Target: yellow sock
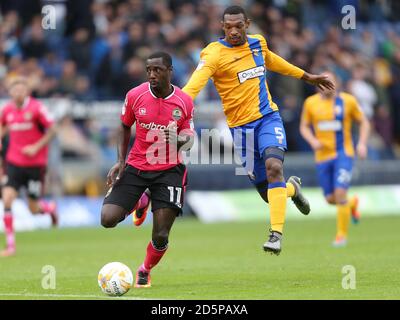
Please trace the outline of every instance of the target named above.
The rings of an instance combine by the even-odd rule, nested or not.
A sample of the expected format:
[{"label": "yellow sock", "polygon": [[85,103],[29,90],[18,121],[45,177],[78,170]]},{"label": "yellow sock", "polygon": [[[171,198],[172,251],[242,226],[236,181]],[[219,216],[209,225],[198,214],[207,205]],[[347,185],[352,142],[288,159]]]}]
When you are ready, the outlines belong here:
[{"label": "yellow sock", "polygon": [[277,186],[268,189],[268,196],[270,208],[270,215],[271,229],[278,232],[282,233],[285,220],[286,207],[287,195],[287,191],[285,187],[285,182],[281,183],[277,183]]},{"label": "yellow sock", "polygon": [[350,222],[351,210],[350,203],[348,202],[345,204],[338,204],[337,207],[337,236],[339,236],[347,238],[348,234],[349,222]]},{"label": "yellow sock", "polygon": [[292,197],[295,195],[295,188],[293,184],[291,183],[286,183],[287,195],[287,197],[291,198]]},{"label": "yellow sock", "polygon": [[354,209],[356,205],[357,200],[356,197],[357,196],[353,196],[349,201],[349,205],[351,209]]}]

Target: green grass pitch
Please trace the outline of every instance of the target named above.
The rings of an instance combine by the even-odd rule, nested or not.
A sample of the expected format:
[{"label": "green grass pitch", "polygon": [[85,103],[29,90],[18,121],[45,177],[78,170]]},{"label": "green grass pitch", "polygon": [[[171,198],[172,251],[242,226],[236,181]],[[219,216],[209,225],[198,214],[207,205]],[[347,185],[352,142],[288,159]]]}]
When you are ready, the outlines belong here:
[{"label": "green grass pitch", "polygon": [[[400,217],[382,217],[365,217],[358,226],[351,226],[349,243],[346,248],[332,248],[331,243],[335,230],[335,221],[331,219],[312,220],[307,217],[300,220],[288,221],[286,225],[282,252],[280,256],[267,255],[261,248],[267,237],[267,226],[262,223],[225,223],[206,225],[192,219],[178,219],[173,228],[170,238],[170,248],[160,263],[152,272],[152,287],[139,289],[133,288],[125,295],[117,299],[247,299],[400,299],[400,279],[399,275],[400,257],[399,235]],[[94,228],[90,229],[66,229],[17,233],[17,256],[0,259],[0,299],[109,299],[100,290],[97,283],[97,273],[103,265],[112,261],[119,261],[129,265],[133,273],[143,260],[151,232],[151,225],[140,227],[119,226],[113,229]],[[46,264],[56,267],[56,289],[43,290],[41,283],[44,276],[42,269]],[[356,273],[356,289],[342,289],[342,268],[346,265],[354,265]]]}]

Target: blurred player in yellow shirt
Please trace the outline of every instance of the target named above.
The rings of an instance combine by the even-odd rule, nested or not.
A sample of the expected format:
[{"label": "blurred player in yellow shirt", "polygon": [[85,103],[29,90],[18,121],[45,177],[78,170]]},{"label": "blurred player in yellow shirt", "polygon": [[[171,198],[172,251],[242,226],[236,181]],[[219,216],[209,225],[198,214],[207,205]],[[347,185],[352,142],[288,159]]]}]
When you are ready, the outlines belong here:
[{"label": "blurred player in yellow shirt", "polygon": [[[286,184],[283,173],[284,153],[287,147],[284,127],[278,111],[278,107],[272,100],[266,80],[267,69],[282,74],[302,79],[312,84],[333,89],[333,84],[325,75],[312,75],[289,63],[269,50],[265,38],[261,35],[246,35],[250,22],[244,10],[238,6],[231,6],[224,11],[222,25],[225,37],[211,43],[202,50],[198,66],[183,90],[194,99],[211,78],[221,98],[225,115],[234,140],[235,149],[242,158],[243,166],[248,170],[250,179],[257,189],[261,196],[270,206],[270,212],[271,232],[268,240],[263,247],[265,251],[277,254],[281,251],[282,232],[285,219],[287,197],[291,197],[298,209],[304,214],[308,214],[310,210],[309,203],[301,193],[300,178],[291,176]],[[252,144],[248,143],[248,137],[252,137]]]},{"label": "blurred player in yellow shirt", "polygon": [[[353,96],[347,93],[328,89],[324,89],[306,99],[303,108],[300,127],[301,134],[314,150],[319,180],[327,202],[337,206],[337,234],[333,246],[343,246],[347,244],[348,228],[351,216],[356,224],[360,218],[357,210],[358,200],[356,196],[348,200],[347,194],[351,180],[353,161],[355,154],[352,136],[352,125],[354,121],[360,124],[360,133],[356,151],[359,158],[364,160],[367,156],[367,143],[370,127],[369,122]],[[335,81],[335,74],[327,73]]]}]

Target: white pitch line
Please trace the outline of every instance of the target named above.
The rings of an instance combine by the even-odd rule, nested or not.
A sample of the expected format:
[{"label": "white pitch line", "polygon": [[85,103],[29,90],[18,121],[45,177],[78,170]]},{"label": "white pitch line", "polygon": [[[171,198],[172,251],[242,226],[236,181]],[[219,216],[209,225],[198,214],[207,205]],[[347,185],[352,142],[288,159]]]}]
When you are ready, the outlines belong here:
[{"label": "white pitch line", "polygon": [[152,300],[150,299],[139,297],[115,297],[109,296],[103,295],[105,296],[91,295],[85,295],[63,294],[45,294],[23,293],[0,293],[0,301],[2,296],[4,297],[6,296],[11,297],[15,296],[16,297],[33,297],[64,298],[83,298],[83,299],[87,298],[106,299],[127,300]]}]

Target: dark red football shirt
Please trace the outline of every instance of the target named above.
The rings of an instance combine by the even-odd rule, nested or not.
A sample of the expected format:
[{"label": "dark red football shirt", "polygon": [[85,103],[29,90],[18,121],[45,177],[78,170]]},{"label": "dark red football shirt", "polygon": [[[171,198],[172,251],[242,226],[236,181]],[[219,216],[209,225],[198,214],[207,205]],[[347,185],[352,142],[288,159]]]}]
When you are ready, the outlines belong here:
[{"label": "dark red football shirt", "polygon": [[193,134],[193,115],[194,107],[192,98],[177,87],[173,85],[173,92],[165,98],[158,98],[150,91],[150,84],[146,82],[132,89],[127,93],[121,116],[121,120],[124,125],[131,127],[136,121],[136,137],[132,148],[129,153],[127,161],[128,164],[138,169],[148,171],[160,171],[165,170],[177,165],[181,162],[180,156],[173,147],[163,142],[163,131],[171,122],[176,122],[178,135],[184,130],[185,134]]},{"label": "dark red football shirt", "polygon": [[32,157],[23,154],[22,149],[29,145],[34,144],[44,136],[45,130],[53,125],[53,121],[44,105],[37,100],[29,96],[22,107],[23,108],[18,108],[13,101],[8,102],[3,108],[1,112],[1,122],[3,126],[7,126],[9,131],[9,143],[6,156],[6,160],[7,162],[17,166],[29,167],[46,166],[48,161],[48,145],[39,150],[37,154]]}]

